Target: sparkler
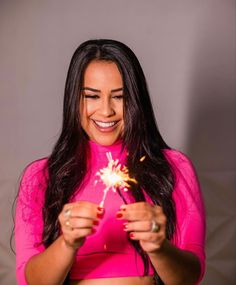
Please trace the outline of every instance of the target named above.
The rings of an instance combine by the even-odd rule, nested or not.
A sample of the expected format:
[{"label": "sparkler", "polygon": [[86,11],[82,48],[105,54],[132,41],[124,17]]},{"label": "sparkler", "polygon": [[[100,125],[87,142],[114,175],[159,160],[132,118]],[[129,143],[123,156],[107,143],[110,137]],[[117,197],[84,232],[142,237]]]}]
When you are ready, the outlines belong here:
[{"label": "sparkler", "polygon": [[140,159],[140,162],[143,162],[145,160],[146,156],[142,156]]},{"label": "sparkler", "polygon": [[[129,177],[129,174],[128,169],[126,166],[122,166],[118,159],[114,160],[113,160],[111,152],[107,152],[106,154],[108,161],[108,165],[97,172],[96,175],[100,177],[100,179],[99,180],[103,182],[106,186],[103,192],[103,197],[101,203],[100,201],[100,206],[103,207],[104,203],[107,193],[110,189],[115,193],[117,188],[123,188],[124,191],[128,191],[128,188],[131,186],[127,183],[130,182],[137,184],[137,183],[136,179],[132,178]],[[99,181],[95,181],[96,184]]]}]

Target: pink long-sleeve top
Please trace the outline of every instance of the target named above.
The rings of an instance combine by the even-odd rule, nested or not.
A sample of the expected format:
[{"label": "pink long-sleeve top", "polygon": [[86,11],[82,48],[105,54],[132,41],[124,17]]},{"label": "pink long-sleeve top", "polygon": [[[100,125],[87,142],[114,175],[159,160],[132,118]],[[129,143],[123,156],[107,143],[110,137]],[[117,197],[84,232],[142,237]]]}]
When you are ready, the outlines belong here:
[{"label": "pink long-sleeve top", "polygon": [[[82,247],[78,250],[70,272],[70,279],[110,278],[117,277],[142,276],[144,268],[142,260],[128,240],[127,234],[123,229],[123,221],[116,220],[116,213],[124,202],[118,193],[111,190],[107,193],[104,205],[105,213],[98,226],[95,233],[87,237],[85,242]],[[193,166],[187,157],[180,152],[175,150],[163,150],[174,171],[176,181],[173,192],[173,198],[175,203],[177,220],[176,229],[172,242],[179,248],[190,251],[198,257],[201,265],[201,274],[199,281],[202,279],[205,269],[205,255],[204,251],[205,233],[205,220],[204,207],[198,181]],[[15,231],[16,249],[16,274],[19,285],[26,285],[25,270],[26,264],[31,257],[42,252],[46,248],[41,244],[43,228],[42,209],[44,201],[44,195],[46,188],[45,167],[47,167],[47,159],[41,159],[30,164],[26,169],[22,179],[17,203]],[[121,154],[121,143],[117,143],[111,146],[100,146],[93,142],[90,142],[91,155],[90,162],[90,169],[85,178],[82,188],[78,190],[71,200],[71,202],[80,200],[93,202],[99,204],[103,196],[104,184],[99,180],[95,186],[95,181],[100,179],[96,174],[100,169],[107,166],[108,162],[106,153],[111,151],[113,159],[119,159],[120,163],[125,165],[126,153],[124,150]],[[121,192],[128,203],[135,203],[129,192]],[[154,270],[150,265],[148,274],[153,276]],[[122,266],[129,263],[128,267]],[[150,201],[146,195],[147,201]]]}]

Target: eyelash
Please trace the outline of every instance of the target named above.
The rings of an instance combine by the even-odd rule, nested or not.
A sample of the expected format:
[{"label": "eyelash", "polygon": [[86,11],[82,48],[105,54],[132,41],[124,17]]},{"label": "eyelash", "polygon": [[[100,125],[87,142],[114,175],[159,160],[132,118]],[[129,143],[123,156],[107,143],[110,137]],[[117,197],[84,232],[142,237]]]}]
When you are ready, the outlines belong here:
[{"label": "eyelash", "polygon": [[97,99],[100,97],[97,95],[88,95],[84,94],[84,98],[89,99]]},{"label": "eyelash", "polygon": [[122,95],[117,95],[112,97],[112,98],[119,100],[123,99],[125,97]]},{"label": "eyelash", "polygon": [[[95,99],[93,100],[98,99],[100,98],[99,95],[90,95],[84,94],[84,96],[83,94],[84,98],[89,99]],[[117,96],[112,96],[112,98],[119,100],[123,99],[124,97],[124,95],[115,95]]]}]

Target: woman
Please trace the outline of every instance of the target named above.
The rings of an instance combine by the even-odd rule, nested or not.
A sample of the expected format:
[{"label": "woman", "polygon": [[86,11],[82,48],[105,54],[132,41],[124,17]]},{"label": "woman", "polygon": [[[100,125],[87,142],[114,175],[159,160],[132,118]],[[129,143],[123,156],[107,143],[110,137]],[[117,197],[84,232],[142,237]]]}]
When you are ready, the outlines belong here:
[{"label": "woman", "polygon": [[[125,45],[115,40],[91,40],[80,45],[73,55],[68,72],[65,89],[63,124],[61,134],[49,158],[36,161],[27,167],[21,182],[16,213],[16,230],[17,276],[19,284],[46,284],[95,285],[120,284],[124,285],[177,284],[197,284],[204,274],[204,239],[205,235],[204,216],[204,209],[198,183],[191,163],[183,154],[168,147],[158,131],[143,72],[135,54]],[[130,181],[125,180],[128,191],[122,187],[115,187],[104,195],[105,186],[102,180],[102,170],[108,166],[108,158],[114,162],[118,158],[122,170],[126,165]]]}]

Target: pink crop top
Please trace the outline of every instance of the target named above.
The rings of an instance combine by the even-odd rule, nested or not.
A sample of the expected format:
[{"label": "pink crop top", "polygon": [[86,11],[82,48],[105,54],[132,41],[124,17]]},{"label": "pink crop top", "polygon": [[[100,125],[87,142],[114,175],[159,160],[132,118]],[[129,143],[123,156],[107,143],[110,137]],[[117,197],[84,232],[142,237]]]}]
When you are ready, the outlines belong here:
[{"label": "pink crop top", "polygon": [[[71,269],[70,274],[70,279],[110,278],[117,277],[142,276],[144,269],[142,260],[128,240],[127,234],[123,229],[123,221],[116,220],[116,213],[124,202],[118,193],[111,190],[107,193],[104,205],[105,213],[99,224],[96,228],[96,232],[92,235],[88,236],[84,244],[78,251]],[[165,154],[172,166],[176,177],[176,184],[174,188],[173,195],[176,207],[177,223],[177,229],[172,242],[178,247],[192,252],[198,257],[201,264],[201,281],[205,268],[205,255],[204,251],[205,231],[205,218],[203,202],[197,179],[191,162],[180,152],[173,150],[165,150]],[[15,231],[16,249],[16,272],[19,285],[23,285],[27,284],[24,272],[26,263],[32,256],[41,252],[45,249],[43,245],[40,245],[43,228],[42,209],[46,184],[42,169],[46,166],[47,159],[43,159],[34,162],[28,166],[22,178],[19,195],[17,203]],[[117,143],[111,146],[100,146],[93,142],[90,142],[91,152],[91,166],[81,189],[75,193],[71,201],[85,200],[99,204],[102,199],[104,187],[103,183],[98,181],[95,186],[95,180],[100,179],[96,174],[99,169],[106,167],[108,162],[106,153],[111,151],[113,159],[119,159],[122,164],[125,164],[126,152],[121,153],[121,143]],[[121,190],[124,197],[129,204],[135,202],[129,193]],[[154,274],[153,268],[149,266],[149,276]],[[122,266],[127,263],[130,266]]]}]

